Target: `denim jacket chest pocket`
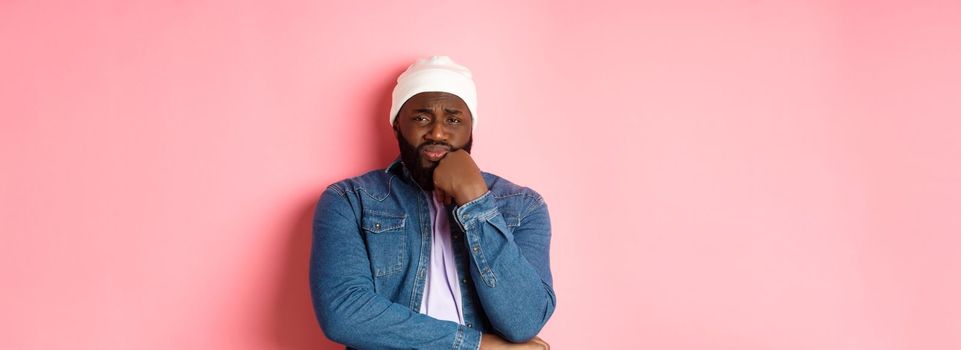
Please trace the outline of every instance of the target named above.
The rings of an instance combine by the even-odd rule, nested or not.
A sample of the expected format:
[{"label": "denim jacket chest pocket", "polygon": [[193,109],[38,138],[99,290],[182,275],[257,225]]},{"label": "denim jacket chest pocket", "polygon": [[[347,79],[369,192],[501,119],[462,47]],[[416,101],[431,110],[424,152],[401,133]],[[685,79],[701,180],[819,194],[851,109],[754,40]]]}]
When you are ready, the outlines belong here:
[{"label": "denim jacket chest pocket", "polygon": [[378,211],[364,210],[361,220],[361,227],[364,233],[367,244],[367,248],[375,278],[387,276],[402,271],[404,267],[407,253],[407,242],[405,230],[407,223],[407,216],[403,213],[393,213]]}]

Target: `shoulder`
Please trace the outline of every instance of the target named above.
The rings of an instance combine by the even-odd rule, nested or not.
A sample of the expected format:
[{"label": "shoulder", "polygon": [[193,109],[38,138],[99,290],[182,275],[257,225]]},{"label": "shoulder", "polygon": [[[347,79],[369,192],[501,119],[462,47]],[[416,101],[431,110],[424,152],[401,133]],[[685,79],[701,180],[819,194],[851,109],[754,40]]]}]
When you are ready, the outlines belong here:
[{"label": "shoulder", "polygon": [[360,175],[344,179],[333,183],[327,187],[327,190],[343,196],[354,194],[364,193],[373,198],[381,200],[390,194],[391,183],[396,180],[395,175],[387,172],[383,169],[372,170]]},{"label": "shoulder", "polygon": [[481,173],[489,187],[490,195],[494,200],[499,212],[503,216],[508,227],[517,227],[530,218],[532,214],[536,213],[538,217],[547,215],[547,206],[542,196],[536,191],[528,187],[516,184],[502,177],[486,172]]},{"label": "shoulder", "polygon": [[497,199],[502,200],[510,199],[511,200],[518,200],[530,203],[543,203],[543,198],[538,192],[529,187],[518,185],[504,178],[494,174],[486,172],[481,172],[484,178],[492,195]]}]

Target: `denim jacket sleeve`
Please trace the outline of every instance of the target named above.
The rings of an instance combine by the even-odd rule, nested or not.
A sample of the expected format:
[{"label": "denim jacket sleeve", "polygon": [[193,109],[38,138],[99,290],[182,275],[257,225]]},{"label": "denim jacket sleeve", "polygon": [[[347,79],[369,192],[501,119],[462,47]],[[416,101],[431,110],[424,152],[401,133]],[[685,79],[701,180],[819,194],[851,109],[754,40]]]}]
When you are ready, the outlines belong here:
[{"label": "denim jacket sleeve", "polygon": [[313,221],[313,236],[309,276],[314,309],[320,325],[326,336],[332,340],[352,347],[365,349],[479,349],[481,332],[453,322],[440,320],[418,313],[403,305],[394,302],[374,292],[374,284],[364,243],[356,217],[345,193],[332,185],[322,195],[318,202]]},{"label": "denim jacket sleeve", "polygon": [[539,195],[529,196],[518,227],[511,230],[499,210],[492,192],[488,191],[482,196],[455,209],[454,217],[464,232],[473,267],[470,272],[483,307],[494,329],[505,339],[512,342],[524,342],[536,336],[553,313],[556,303],[549,263],[549,250],[551,230],[547,206]]}]

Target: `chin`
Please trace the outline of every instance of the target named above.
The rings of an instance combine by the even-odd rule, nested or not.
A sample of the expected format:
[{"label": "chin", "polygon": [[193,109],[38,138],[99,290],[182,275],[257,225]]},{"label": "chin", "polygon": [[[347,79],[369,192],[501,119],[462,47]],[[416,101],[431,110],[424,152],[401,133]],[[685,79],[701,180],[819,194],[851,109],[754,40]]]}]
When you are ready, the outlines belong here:
[{"label": "chin", "polygon": [[439,160],[438,162],[432,161],[421,157],[420,161],[420,165],[422,169],[429,170],[434,168],[439,164]]}]

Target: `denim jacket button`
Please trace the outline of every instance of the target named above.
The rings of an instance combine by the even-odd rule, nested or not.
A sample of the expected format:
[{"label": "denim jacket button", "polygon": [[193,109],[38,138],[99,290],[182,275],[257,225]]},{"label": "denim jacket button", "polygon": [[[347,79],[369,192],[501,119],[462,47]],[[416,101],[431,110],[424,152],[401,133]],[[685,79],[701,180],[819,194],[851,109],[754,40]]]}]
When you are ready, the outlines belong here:
[{"label": "denim jacket button", "polygon": [[381,228],[381,224],[379,223],[377,223],[374,225],[375,229],[379,230]]},{"label": "denim jacket button", "polygon": [[472,323],[468,322],[466,324],[468,328],[472,328]]}]

